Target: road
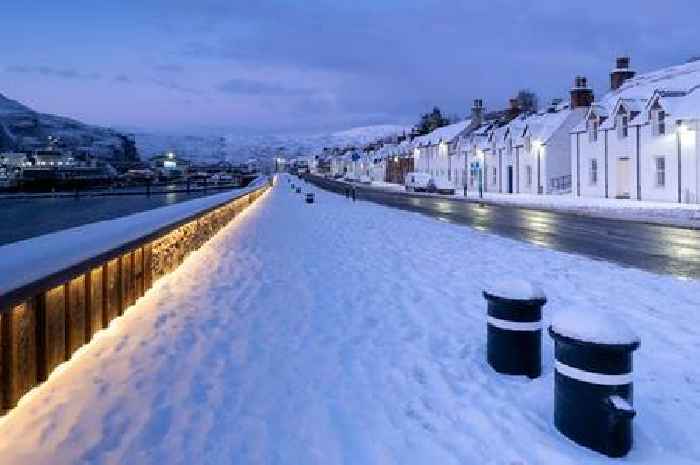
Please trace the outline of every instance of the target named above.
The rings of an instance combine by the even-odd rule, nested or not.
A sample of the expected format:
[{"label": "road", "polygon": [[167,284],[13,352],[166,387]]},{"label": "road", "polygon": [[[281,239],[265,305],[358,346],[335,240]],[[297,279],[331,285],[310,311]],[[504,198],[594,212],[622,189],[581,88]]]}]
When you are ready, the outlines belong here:
[{"label": "road", "polygon": [[[531,209],[501,205],[483,205],[458,199],[384,191],[357,185],[357,200],[365,200],[409,211],[419,212],[444,221],[470,226],[476,229],[535,244],[560,251],[579,254],[657,273],[683,277],[696,278],[700,276],[700,231],[676,227],[590,217],[576,214]],[[308,177],[310,181],[322,188],[340,193],[344,192],[346,184],[318,177]]]}]

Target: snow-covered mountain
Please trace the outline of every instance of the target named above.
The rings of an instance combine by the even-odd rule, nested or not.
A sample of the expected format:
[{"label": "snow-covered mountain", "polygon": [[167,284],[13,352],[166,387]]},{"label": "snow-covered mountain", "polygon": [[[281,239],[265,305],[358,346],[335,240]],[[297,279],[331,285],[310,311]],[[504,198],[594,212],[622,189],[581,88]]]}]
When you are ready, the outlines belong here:
[{"label": "snow-covered mountain", "polygon": [[16,101],[10,99],[0,94],[0,151],[27,150],[44,149],[50,136],[59,139],[59,146],[76,151],[84,151],[101,158],[111,160],[131,160],[136,158],[137,154],[132,140],[126,135],[110,129],[89,125],[72,119],[55,115],[39,113]]},{"label": "snow-covered mountain", "polygon": [[344,146],[360,146],[379,139],[409,131],[409,127],[398,125],[386,124],[353,128],[328,134],[300,135],[279,134],[265,135],[242,135],[238,134],[216,135],[181,135],[150,133],[142,131],[134,132],[136,143],[143,160],[151,156],[169,151],[173,151],[186,158],[207,162],[223,161],[240,162],[252,157],[267,159],[280,156],[292,157],[320,152],[325,147]]}]

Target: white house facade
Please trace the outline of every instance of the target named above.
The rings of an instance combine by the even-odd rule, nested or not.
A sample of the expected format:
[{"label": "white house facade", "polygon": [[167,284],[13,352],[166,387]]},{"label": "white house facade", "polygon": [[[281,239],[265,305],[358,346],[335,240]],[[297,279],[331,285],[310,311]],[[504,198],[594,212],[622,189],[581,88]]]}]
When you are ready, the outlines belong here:
[{"label": "white house facade", "polygon": [[414,168],[416,172],[424,172],[435,178],[446,180],[460,190],[466,181],[466,172],[464,155],[460,149],[461,139],[471,128],[471,118],[463,121],[439,128],[426,135],[414,139]]},{"label": "white house facade", "polygon": [[467,190],[475,192],[481,188],[484,192],[542,194],[561,194],[571,192],[571,162],[570,131],[584,119],[592,99],[592,91],[587,87],[585,78],[577,77],[569,102],[555,100],[544,112],[516,117],[505,124],[501,121],[486,122],[466,137],[462,146],[469,174]]},{"label": "white house facade", "polygon": [[629,68],[629,59],[618,58],[618,64],[611,74],[611,91],[592,106],[583,123],[572,131],[571,137],[574,195],[584,197],[617,198],[684,203],[700,203],[700,140],[698,123],[700,119],[700,62],[696,61],[636,76]]}]

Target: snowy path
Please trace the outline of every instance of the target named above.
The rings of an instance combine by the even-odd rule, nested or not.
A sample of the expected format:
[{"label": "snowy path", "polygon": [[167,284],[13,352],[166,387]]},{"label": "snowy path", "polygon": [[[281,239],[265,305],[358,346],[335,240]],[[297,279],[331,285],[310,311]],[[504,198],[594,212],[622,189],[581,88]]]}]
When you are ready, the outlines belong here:
[{"label": "snowy path", "polygon": [[512,270],[541,283],[550,297],[545,319],[558,310],[600,307],[625,315],[642,336],[642,347],[636,354],[636,445],[624,463],[700,463],[700,323],[700,283],[659,276],[556,252],[365,202],[355,203],[316,188],[317,204],[307,205],[282,182],[154,288],[122,317],[22,401],[18,407],[0,421],[0,462],[4,465],[53,464],[394,464],[577,464],[618,463],[576,446],[557,434],[552,425],[552,342],[544,337],[544,377],[534,381],[495,375],[484,363],[485,307],[479,292],[487,282]]}]

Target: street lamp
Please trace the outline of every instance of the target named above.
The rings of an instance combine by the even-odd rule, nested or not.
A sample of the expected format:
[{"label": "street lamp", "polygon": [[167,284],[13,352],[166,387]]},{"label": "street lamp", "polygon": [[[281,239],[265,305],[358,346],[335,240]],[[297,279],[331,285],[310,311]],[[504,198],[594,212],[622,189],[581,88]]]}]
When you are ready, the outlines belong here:
[{"label": "street lamp", "polygon": [[536,140],[531,143],[533,148],[537,153],[537,187],[538,187],[537,191],[538,195],[543,194],[543,188],[541,184],[541,160],[542,154],[543,144],[540,140]]},{"label": "street lamp", "polygon": [[477,154],[479,158],[479,166],[478,164],[479,172],[479,194],[480,198],[483,198],[483,185],[484,181],[483,177],[484,175],[483,170],[483,166],[485,159],[485,153],[482,149],[477,149]]}]

